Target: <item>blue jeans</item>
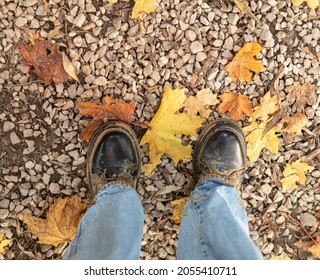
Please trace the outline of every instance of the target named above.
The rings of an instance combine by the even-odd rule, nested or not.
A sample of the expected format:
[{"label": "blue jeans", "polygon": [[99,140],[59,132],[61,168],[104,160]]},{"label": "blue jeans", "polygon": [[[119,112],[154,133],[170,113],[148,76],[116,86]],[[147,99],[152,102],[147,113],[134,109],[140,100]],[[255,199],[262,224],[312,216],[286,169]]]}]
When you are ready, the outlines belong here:
[{"label": "blue jeans", "polygon": [[[176,255],[178,259],[208,259],[212,260],[221,259],[229,260],[234,259],[262,259],[262,255],[250,237],[246,213],[242,205],[236,189],[230,186],[224,186],[213,178],[199,184],[192,193],[184,208]],[[98,195],[94,205],[88,209],[82,219],[75,238],[71,243],[65,255],[65,259],[108,259],[112,260],[123,259],[139,259],[144,222],[142,205],[135,190],[128,185],[116,185],[106,184]]]}]

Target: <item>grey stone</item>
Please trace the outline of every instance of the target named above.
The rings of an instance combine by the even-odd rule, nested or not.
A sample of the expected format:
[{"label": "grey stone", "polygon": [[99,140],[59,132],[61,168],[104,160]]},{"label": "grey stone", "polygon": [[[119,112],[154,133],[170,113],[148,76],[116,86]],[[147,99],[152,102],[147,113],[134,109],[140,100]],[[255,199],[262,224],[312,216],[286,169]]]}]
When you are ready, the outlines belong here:
[{"label": "grey stone", "polygon": [[311,214],[309,213],[304,213],[302,214],[298,217],[300,221],[303,226],[312,226],[317,222],[317,218]]},{"label": "grey stone", "polygon": [[20,143],[21,141],[17,134],[15,133],[17,132],[11,132],[10,135],[10,140],[13,145]]},{"label": "grey stone", "polygon": [[82,27],[82,26],[84,23],[86,19],[86,16],[85,15],[81,13],[82,14],[80,14],[74,19],[73,24],[79,27],[79,28]]},{"label": "grey stone", "polygon": [[199,52],[202,52],[203,50],[203,45],[202,43],[198,41],[195,41],[190,44],[190,49],[193,54],[195,54]]},{"label": "grey stone", "polygon": [[5,121],[3,125],[3,131],[6,132],[12,130],[15,126],[15,124],[9,121]]}]

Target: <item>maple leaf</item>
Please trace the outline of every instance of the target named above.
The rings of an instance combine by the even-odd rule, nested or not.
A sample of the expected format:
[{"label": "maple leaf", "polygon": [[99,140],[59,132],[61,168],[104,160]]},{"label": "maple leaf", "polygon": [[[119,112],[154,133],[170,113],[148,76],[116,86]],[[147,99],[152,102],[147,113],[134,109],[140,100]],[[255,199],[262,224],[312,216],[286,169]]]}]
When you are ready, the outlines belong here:
[{"label": "maple leaf", "polygon": [[305,2],[307,2],[308,6],[312,9],[316,9],[319,5],[319,0],[292,0],[293,7],[294,6],[298,6]]},{"label": "maple leaf", "polygon": [[291,260],[285,252],[281,252],[283,253],[278,256],[273,256],[269,259],[272,260]]},{"label": "maple leaf", "polygon": [[308,249],[309,253],[310,251],[314,257],[320,259],[320,236],[317,236],[316,239],[317,244],[315,244],[309,248]]},{"label": "maple leaf", "polygon": [[28,225],[28,231],[36,235],[39,239],[38,243],[43,244],[49,244],[54,246],[58,246],[61,242],[71,241],[75,237],[78,227],[80,221],[87,207],[86,204],[81,202],[81,198],[76,195],[69,198],[63,199],[58,197],[53,204],[49,208],[46,219],[42,219],[31,215],[23,215],[23,221]]},{"label": "maple leaf", "polygon": [[267,123],[265,122],[258,123],[254,122],[249,125],[243,128],[243,131],[245,135],[247,143],[247,153],[250,163],[251,163],[258,159],[261,152],[264,148],[268,149],[271,153],[278,154],[278,148],[280,140],[275,133],[281,130],[276,125],[272,128],[266,133],[264,133]]},{"label": "maple leaf", "polygon": [[132,18],[135,19],[140,17],[144,14],[142,13],[150,13],[154,11],[157,7],[157,0],[135,0],[135,4],[132,11]]},{"label": "maple leaf", "polygon": [[69,77],[67,73],[64,69],[63,64],[61,53],[59,51],[59,45],[52,45],[50,41],[45,40],[43,41],[37,40],[34,45],[24,44],[20,44],[20,51],[23,58],[20,62],[31,69],[39,78],[44,80],[45,84],[49,85],[52,81],[56,84],[62,83],[68,80]]},{"label": "maple leaf", "polygon": [[176,165],[181,160],[185,160],[191,158],[191,154],[192,150],[190,145],[186,146],[182,145],[181,138],[176,137],[176,134],[182,134],[194,136],[197,135],[196,130],[202,125],[202,119],[200,116],[196,116],[191,120],[185,112],[181,113],[175,113],[179,110],[184,107],[184,102],[186,98],[183,89],[178,89],[172,90],[170,87],[166,86],[164,92],[159,108],[148,126],[148,130],[147,131],[141,140],[140,145],[148,144],[149,148],[147,153],[150,159],[150,164],[142,166],[146,176],[151,176],[153,173],[155,168],[160,161],[162,155],[166,154],[171,157]]},{"label": "maple leaf", "polygon": [[315,91],[316,87],[316,86],[309,83],[301,85],[298,83],[294,83],[293,85],[286,88],[285,90],[289,92],[287,96],[287,100],[289,104],[293,104],[296,100],[297,107],[297,111],[300,112],[304,111],[305,107],[307,103],[310,105],[314,104],[317,100],[317,96]]},{"label": "maple leaf", "polygon": [[272,115],[279,110],[278,103],[278,97],[277,95],[273,96],[272,97],[269,90],[260,100],[260,105],[256,107],[253,109],[254,111],[252,115],[252,119],[257,120],[255,119],[259,119],[263,121],[267,121],[270,117]]},{"label": "maple leaf", "polygon": [[185,205],[189,198],[190,197],[185,197],[180,199],[172,201],[171,200],[171,204],[173,208],[173,219],[176,223],[180,223],[182,219],[183,209]]},{"label": "maple leaf", "polygon": [[188,97],[185,101],[184,104],[185,105],[187,109],[187,113],[190,118],[193,119],[197,114],[199,111],[200,116],[204,118],[208,118],[210,114],[211,110],[208,107],[211,105],[215,105],[219,102],[216,94],[212,94],[209,88],[208,88],[200,90],[197,94],[196,97],[192,96]]},{"label": "maple leaf", "polygon": [[297,113],[292,117],[287,116],[282,119],[282,123],[283,122],[287,123],[287,125],[283,131],[295,135],[300,135],[301,133],[302,128],[305,127],[308,121],[308,120],[307,116],[301,113]]},{"label": "maple leaf", "polygon": [[252,12],[250,6],[249,8],[249,4],[247,0],[234,0],[235,3],[239,10],[241,11],[245,14],[247,14],[255,20],[259,24],[261,24],[261,22]]},{"label": "maple leaf", "polygon": [[118,120],[129,123],[131,121],[135,108],[137,102],[133,101],[129,104],[115,100],[108,96],[105,99],[106,105],[98,105],[94,103],[90,102],[81,102],[77,104],[77,109],[78,107],[80,113],[84,115],[88,115],[94,118],[94,119],[85,130],[81,133],[80,138],[82,140],[90,140],[95,132],[103,122],[104,119],[113,120]]},{"label": "maple leaf", "polygon": [[283,189],[295,189],[299,187],[296,185],[296,181],[304,185],[306,181],[305,171],[310,171],[314,169],[314,167],[310,166],[306,163],[302,163],[300,159],[291,164],[287,164],[283,172],[284,177],[281,181]]},{"label": "maple leaf", "polygon": [[218,112],[221,113],[229,112],[230,118],[235,121],[237,121],[241,119],[244,113],[250,116],[252,115],[252,109],[251,102],[248,98],[247,96],[240,94],[238,95],[234,93],[230,92],[229,93],[225,93],[219,96],[219,97],[222,101],[218,108]]},{"label": "maple leaf", "polygon": [[230,63],[226,65],[226,70],[228,71],[229,75],[233,81],[239,80],[240,82],[245,81],[251,81],[252,74],[250,71],[257,73],[264,69],[262,62],[254,59],[254,56],[260,52],[262,48],[258,43],[254,42],[250,42],[245,44],[241,50],[237,53]]},{"label": "maple leaf", "polygon": [[1,232],[0,234],[0,254],[4,254],[5,253],[4,251],[4,247],[8,245],[9,245],[9,243],[13,240],[11,239],[4,239],[4,236]]}]

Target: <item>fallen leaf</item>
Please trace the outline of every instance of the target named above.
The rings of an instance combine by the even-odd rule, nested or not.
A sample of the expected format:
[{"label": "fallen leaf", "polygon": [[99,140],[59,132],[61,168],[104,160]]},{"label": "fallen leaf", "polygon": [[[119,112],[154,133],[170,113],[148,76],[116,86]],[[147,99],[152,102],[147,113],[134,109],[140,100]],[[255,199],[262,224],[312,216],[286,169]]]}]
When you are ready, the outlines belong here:
[{"label": "fallen leaf", "polygon": [[188,116],[192,119],[199,113],[201,117],[206,118],[210,117],[209,116],[211,111],[209,107],[211,105],[215,105],[219,102],[216,94],[212,94],[210,88],[200,90],[197,94],[196,97],[192,96],[188,97],[185,101],[184,104],[186,107]]},{"label": "fallen leaf", "polygon": [[140,17],[145,13],[150,13],[154,11],[157,7],[157,0],[135,0],[135,4],[132,11],[132,18],[135,19]]},{"label": "fallen leaf", "polygon": [[228,71],[229,75],[233,81],[239,80],[240,82],[245,81],[250,81],[252,76],[252,72],[258,73],[264,69],[262,62],[254,59],[254,56],[258,54],[262,49],[262,48],[258,43],[254,42],[250,42],[245,44],[243,48],[237,53],[230,63],[226,64],[226,70]]},{"label": "fallen leaf", "polygon": [[162,195],[167,194],[172,192],[177,191],[183,188],[180,186],[170,185],[166,185],[168,186],[165,186],[158,191],[157,191],[155,195]]},{"label": "fallen leaf", "polygon": [[43,0],[44,10],[46,15],[48,13],[49,5],[49,1],[51,0]]},{"label": "fallen leaf", "polygon": [[73,65],[68,58],[63,52],[62,54],[62,58],[64,70],[66,71],[69,76],[75,80],[80,83],[79,79],[78,78],[77,73],[74,66]]},{"label": "fallen leaf", "polygon": [[222,101],[218,108],[218,112],[221,113],[229,112],[230,118],[235,121],[237,121],[241,119],[244,113],[245,115],[251,116],[253,111],[252,110],[251,102],[248,98],[247,96],[240,94],[238,95],[234,93],[230,92],[229,93],[225,93],[219,96],[219,97]]},{"label": "fallen leaf", "polygon": [[306,179],[305,172],[314,170],[314,167],[310,166],[306,163],[303,162],[302,163],[300,159],[291,164],[287,164],[284,169],[283,174],[284,178],[280,181],[282,184],[283,189],[295,189],[299,187],[296,184],[296,182],[300,182],[299,183],[304,185],[306,181]]},{"label": "fallen leaf", "polygon": [[293,85],[288,87],[284,90],[288,91],[287,100],[289,104],[293,104],[295,101],[297,105],[297,110],[298,112],[302,112],[305,110],[305,106],[308,102],[309,105],[313,105],[317,100],[317,96],[315,90],[316,90],[316,86],[309,83],[301,85],[298,83],[294,83]]},{"label": "fallen leaf", "polygon": [[293,117],[287,116],[282,119],[282,122],[287,123],[287,125],[283,131],[294,135],[300,135],[301,133],[302,128],[305,127],[308,121],[308,120],[307,116],[303,114],[298,112]]},{"label": "fallen leaf", "polygon": [[108,0],[106,1],[110,4],[114,4],[118,2],[118,0]]},{"label": "fallen leaf", "polygon": [[63,67],[63,63],[61,54],[57,45],[53,45],[47,40],[42,41],[38,40],[33,44],[35,45],[23,44],[20,45],[20,51],[23,58],[21,61],[25,66],[29,67],[31,71],[35,72],[35,73],[39,78],[44,80],[45,84],[49,85],[52,81],[56,84],[62,83],[68,80],[69,77]]},{"label": "fallen leaf", "polygon": [[181,138],[176,137],[176,134],[180,134],[195,136],[197,135],[196,131],[202,124],[202,118],[198,115],[191,120],[185,112],[181,113],[175,113],[179,110],[184,107],[184,102],[186,98],[183,89],[178,89],[172,90],[170,87],[166,86],[164,92],[159,108],[148,126],[148,130],[147,131],[141,140],[140,145],[147,144],[149,145],[147,153],[150,159],[150,164],[142,167],[146,175],[150,177],[153,173],[155,168],[160,161],[161,157],[165,154],[172,158],[172,159],[176,165],[181,160],[185,160],[191,158],[192,149],[190,145],[184,146],[181,142]]},{"label": "fallen leaf", "polygon": [[315,244],[311,242],[313,241],[305,241],[299,240],[295,242],[294,245],[298,247],[300,249],[304,250],[304,251],[308,250],[309,247],[311,247],[311,244]]},{"label": "fallen leaf", "polygon": [[64,33],[60,32],[60,30],[63,26],[64,25],[60,25],[56,27],[52,30],[48,32],[47,37],[48,41],[50,41],[55,38],[58,39],[58,38],[62,38],[64,35]]},{"label": "fallen leaf", "polygon": [[51,245],[56,246],[63,242],[70,241],[75,237],[78,226],[87,206],[86,204],[81,202],[81,198],[76,195],[69,198],[63,199],[58,197],[53,204],[49,208],[46,219],[42,219],[31,215],[23,215],[23,221],[28,225],[28,231],[36,235],[39,239],[38,243],[43,244],[47,244]]},{"label": "fallen leaf", "polygon": [[85,130],[81,133],[80,138],[82,140],[90,140],[95,132],[103,122],[104,119],[113,120],[118,120],[129,123],[132,119],[136,104],[134,100],[128,104],[129,103],[120,102],[111,98],[108,95],[105,99],[106,105],[98,105],[94,103],[90,102],[81,102],[76,105],[82,115],[88,115],[94,118],[94,119]]},{"label": "fallen leaf", "polygon": [[298,6],[305,2],[307,2],[308,6],[312,9],[316,9],[319,5],[319,0],[292,0],[293,7],[294,6]]},{"label": "fallen leaf", "polygon": [[320,259],[320,236],[317,236],[316,240],[317,244],[315,244],[309,248],[308,249],[309,253],[310,251],[314,257]]},{"label": "fallen leaf", "polygon": [[252,115],[252,119],[255,120],[260,119],[258,120],[266,121],[275,113],[279,110],[278,103],[278,97],[277,95],[273,96],[272,97],[269,90],[260,100],[260,105],[256,107],[253,109],[254,111]]},{"label": "fallen leaf", "polygon": [[283,253],[277,256],[273,256],[269,259],[272,260],[291,260],[285,252],[281,252]]},{"label": "fallen leaf", "polygon": [[245,15],[249,15],[252,18],[259,24],[261,25],[261,21],[254,15],[251,9],[247,0],[234,0],[235,3],[239,10],[243,12]]},{"label": "fallen leaf", "polygon": [[279,127],[275,126],[266,133],[264,133],[266,125],[266,122],[256,123],[258,122],[254,122],[249,125],[243,128],[243,131],[245,135],[247,143],[247,153],[250,163],[251,163],[258,159],[261,152],[264,148],[275,154],[278,154],[278,149],[280,140],[277,136],[276,133],[280,131]]},{"label": "fallen leaf", "polygon": [[4,234],[0,233],[0,254],[4,254],[5,253],[4,248],[5,246],[9,245],[12,240],[13,239],[4,239]]},{"label": "fallen leaf", "polygon": [[177,223],[180,223],[182,219],[183,211],[183,209],[185,205],[189,198],[190,197],[185,197],[180,199],[172,201],[171,200],[171,204],[173,208],[173,221]]}]

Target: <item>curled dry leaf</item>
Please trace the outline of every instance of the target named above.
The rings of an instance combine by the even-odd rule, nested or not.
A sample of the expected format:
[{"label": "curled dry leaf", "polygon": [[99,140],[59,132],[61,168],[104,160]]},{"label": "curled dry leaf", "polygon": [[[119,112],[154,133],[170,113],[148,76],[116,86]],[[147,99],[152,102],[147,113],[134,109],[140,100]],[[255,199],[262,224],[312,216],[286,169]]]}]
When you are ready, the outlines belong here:
[{"label": "curled dry leaf", "polygon": [[291,260],[285,252],[283,252],[278,256],[273,256],[269,259],[272,260]]},{"label": "curled dry leaf", "polygon": [[292,5],[294,6],[298,6],[305,2],[306,2],[311,9],[316,9],[319,5],[319,0],[292,0]]},{"label": "curled dry leaf", "polygon": [[252,72],[258,73],[264,69],[262,62],[255,59],[254,60],[254,56],[258,54],[263,49],[258,43],[254,42],[250,42],[245,44],[243,48],[237,53],[230,63],[226,65],[226,70],[228,71],[229,75],[234,82],[238,80],[241,82],[246,81],[250,81],[252,76]]},{"label": "curled dry leaf", "polygon": [[115,100],[108,96],[105,99],[106,105],[98,105],[94,103],[90,102],[81,102],[76,105],[82,115],[88,115],[94,118],[94,119],[85,130],[81,133],[80,138],[82,140],[90,140],[95,132],[103,122],[104,119],[113,120],[118,120],[129,123],[132,119],[133,114],[135,109],[136,103],[133,101],[129,104]]},{"label": "curled dry leaf", "polygon": [[4,236],[1,232],[0,234],[0,254],[4,254],[4,252],[5,254],[4,247],[9,245],[12,240],[13,239],[4,239]]},{"label": "curled dry leaf", "polygon": [[62,58],[64,70],[68,73],[69,76],[75,80],[80,83],[79,79],[78,78],[77,73],[75,68],[66,55],[67,54],[62,53]]},{"label": "curled dry leaf", "polygon": [[184,104],[186,107],[188,116],[192,119],[199,113],[201,117],[206,118],[210,117],[209,116],[211,111],[209,107],[211,105],[215,105],[219,102],[216,94],[212,94],[211,90],[208,88],[200,90],[197,94],[196,97],[192,96],[188,97],[185,101]]},{"label": "curled dry leaf", "polygon": [[278,97],[277,95],[273,96],[272,97],[269,90],[260,100],[260,105],[256,107],[253,109],[254,111],[252,115],[252,119],[255,120],[260,119],[258,120],[266,121],[275,113],[279,110],[278,103]]},{"label": "curled dry leaf", "polygon": [[305,105],[307,104],[311,105],[315,103],[317,100],[317,96],[315,90],[316,90],[316,86],[309,83],[301,85],[298,83],[294,83],[293,85],[288,87],[284,90],[288,91],[287,100],[289,104],[293,104],[295,101],[297,105],[297,111],[302,113],[305,109]]},{"label": "curled dry leaf", "polygon": [[218,108],[218,112],[221,113],[229,112],[230,118],[235,121],[237,121],[241,119],[244,113],[245,114],[251,117],[252,113],[252,109],[251,102],[248,98],[247,96],[240,94],[238,95],[234,93],[230,92],[231,93],[225,93],[219,96],[219,97],[222,101]]},{"label": "curled dry leaf", "polygon": [[296,113],[295,115],[291,117],[289,116],[284,117],[281,122],[288,123],[283,131],[289,133],[293,135],[300,135],[301,133],[302,128],[305,127],[308,121],[308,120],[307,116],[301,113]]},{"label": "curled dry leaf", "polygon": [[188,200],[189,197],[185,197],[180,199],[172,201],[171,200],[171,204],[173,208],[173,219],[176,223],[180,223],[182,219],[183,209],[185,205]]},{"label": "curled dry leaf", "polygon": [[54,246],[58,246],[61,242],[71,241],[75,237],[78,226],[83,215],[87,207],[86,204],[81,202],[81,198],[76,195],[72,197],[64,199],[58,197],[53,204],[49,208],[46,219],[37,218],[31,215],[23,215],[23,221],[28,225],[28,231],[36,235],[39,239],[38,243],[43,244],[49,244]]},{"label": "curled dry leaf", "polygon": [[52,81],[56,84],[62,83],[68,80],[69,76],[64,69],[63,64],[61,53],[59,51],[59,47],[46,40],[42,41],[38,40],[33,44],[35,45],[23,44],[20,45],[20,51],[23,59],[21,60],[22,64],[30,68],[39,78],[44,80],[45,84],[49,85]]},{"label": "curled dry leaf", "polygon": [[295,189],[299,187],[296,184],[296,182],[300,182],[299,183],[304,185],[306,181],[306,179],[305,172],[314,170],[314,167],[311,166],[306,163],[303,162],[302,163],[300,159],[291,164],[287,164],[284,169],[283,174],[284,178],[281,181],[283,189]]},{"label": "curled dry leaf", "polygon": [[309,248],[308,249],[309,253],[310,251],[314,257],[320,259],[320,236],[317,236],[316,240],[317,244],[315,244]]},{"label": "curled dry leaf", "polygon": [[239,9],[240,10],[246,15],[248,15],[252,18],[259,24],[261,25],[261,21],[254,15],[251,9],[247,0],[234,0],[234,1],[236,5]]}]

